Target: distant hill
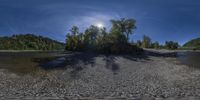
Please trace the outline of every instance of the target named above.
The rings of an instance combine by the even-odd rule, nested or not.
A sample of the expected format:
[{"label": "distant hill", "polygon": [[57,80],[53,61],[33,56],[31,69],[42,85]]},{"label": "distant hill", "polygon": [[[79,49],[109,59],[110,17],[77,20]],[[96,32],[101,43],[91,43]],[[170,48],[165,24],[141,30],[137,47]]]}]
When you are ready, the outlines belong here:
[{"label": "distant hill", "polygon": [[196,49],[200,50],[200,38],[195,38],[197,39],[193,39],[183,45],[183,47],[188,48],[194,49],[198,50]]},{"label": "distant hill", "polygon": [[64,43],[61,43],[59,42],[46,37],[38,36],[31,34],[22,34],[18,35],[14,35],[10,37],[0,37],[0,50],[64,50]]}]

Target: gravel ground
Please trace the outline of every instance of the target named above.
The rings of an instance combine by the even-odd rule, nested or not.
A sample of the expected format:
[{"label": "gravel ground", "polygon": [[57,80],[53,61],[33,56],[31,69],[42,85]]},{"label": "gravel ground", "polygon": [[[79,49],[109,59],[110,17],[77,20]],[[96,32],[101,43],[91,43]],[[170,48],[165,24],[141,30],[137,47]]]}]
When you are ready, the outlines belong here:
[{"label": "gravel ground", "polygon": [[0,70],[0,99],[63,99],[67,100],[74,99],[78,99],[82,98],[84,100],[99,98],[95,100],[122,100],[126,99],[135,100],[159,100],[163,99],[172,100],[189,100],[187,99],[195,100],[199,100],[200,94],[200,70],[183,65],[180,64],[175,58],[158,56],[147,56],[149,55],[141,56],[113,56],[115,55],[103,56],[104,55],[92,56],[82,55],[80,56],[76,56],[75,61],[71,65],[67,65],[65,69],[41,70],[34,74],[19,75],[8,71],[3,69]]}]

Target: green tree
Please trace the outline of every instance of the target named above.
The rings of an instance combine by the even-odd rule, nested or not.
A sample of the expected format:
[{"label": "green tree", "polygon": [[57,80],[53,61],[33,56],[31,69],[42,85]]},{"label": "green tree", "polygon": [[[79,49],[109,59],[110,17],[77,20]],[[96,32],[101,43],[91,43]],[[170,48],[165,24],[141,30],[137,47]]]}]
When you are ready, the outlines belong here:
[{"label": "green tree", "polygon": [[179,46],[180,45],[176,42],[172,41],[166,41],[165,44],[165,48],[167,49],[174,50],[178,48]]},{"label": "green tree", "polygon": [[135,23],[136,25],[136,21],[133,19],[127,19],[123,18],[119,20],[111,20],[112,26],[112,31],[116,31],[114,32],[118,31],[122,32],[121,33],[125,35],[127,43],[129,40],[129,35],[133,33],[133,31],[136,27]]},{"label": "green tree", "polygon": [[77,26],[73,26],[70,31],[71,31],[71,34],[75,36],[78,34],[79,34],[79,28]]},{"label": "green tree", "polygon": [[99,36],[97,36],[100,32],[100,28],[96,27],[98,26],[91,25],[90,27],[85,30],[84,38],[84,42],[87,47],[91,49],[95,47],[97,43],[97,37]]},{"label": "green tree", "polygon": [[[83,34],[78,31],[78,27],[72,27],[69,34],[67,34],[66,38],[66,50],[76,51],[77,50],[94,50],[98,52],[111,53],[124,53],[133,52],[138,50],[137,47],[127,41],[129,41],[129,35],[132,34],[134,29],[136,28],[134,19],[123,19],[119,20],[111,20],[112,24],[112,27],[110,32],[108,32],[107,33],[106,28],[99,28],[96,26],[92,25],[85,30]],[[85,49],[82,49],[83,48]]]},{"label": "green tree", "polygon": [[145,48],[150,48],[151,46],[151,41],[150,37],[149,37],[145,35],[143,36],[142,47]]},{"label": "green tree", "polygon": [[79,32],[79,28],[77,26],[73,26],[70,31],[71,32],[67,34],[66,39],[66,49],[68,50],[77,51],[81,49],[80,47],[81,43],[81,38]]},{"label": "green tree", "polygon": [[159,42],[157,41],[151,44],[152,46],[152,48],[157,49],[161,48],[160,47]]},{"label": "green tree", "polygon": [[142,47],[142,41],[140,40],[138,40],[136,44],[138,47]]},{"label": "green tree", "polygon": [[[64,49],[64,44],[51,39],[40,36],[38,36],[31,34],[20,34],[18,35],[14,35],[10,37],[0,37],[0,49],[3,50],[59,50]],[[57,44],[53,46],[52,45],[52,44]]]}]

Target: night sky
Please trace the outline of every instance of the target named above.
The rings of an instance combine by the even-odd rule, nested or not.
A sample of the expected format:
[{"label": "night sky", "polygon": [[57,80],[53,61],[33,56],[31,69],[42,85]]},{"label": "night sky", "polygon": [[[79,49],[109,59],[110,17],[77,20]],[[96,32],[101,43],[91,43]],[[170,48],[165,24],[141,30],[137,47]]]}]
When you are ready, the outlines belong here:
[{"label": "night sky", "polygon": [[153,41],[158,41],[163,44],[167,40],[171,40],[176,41],[182,44],[186,42],[191,39],[195,38],[200,37],[200,0],[0,0],[0,36],[9,36],[13,34],[29,33],[33,33],[39,35],[46,36],[56,40],[64,42],[65,40],[65,36],[71,27],[71,26],[76,25],[80,28],[81,31],[92,24],[96,25],[100,23],[109,29],[111,27],[110,23],[110,19],[131,18],[136,19],[137,23],[137,28],[134,32],[134,34],[131,39],[135,41],[143,38],[141,37],[145,34],[151,37]]}]

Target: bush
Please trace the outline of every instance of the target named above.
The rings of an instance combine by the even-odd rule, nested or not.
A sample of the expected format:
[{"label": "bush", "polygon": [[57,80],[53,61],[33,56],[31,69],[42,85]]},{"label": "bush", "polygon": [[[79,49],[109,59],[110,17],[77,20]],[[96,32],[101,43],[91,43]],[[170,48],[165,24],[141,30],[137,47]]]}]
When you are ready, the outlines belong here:
[{"label": "bush", "polygon": [[178,49],[179,45],[177,42],[170,41],[166,41],[165,46],[166,49],[173,50]]},{"label": "bush", "polygon": [[196,46],[198,47],[194,47],[193,50],[200,50],[200,46]]}]

